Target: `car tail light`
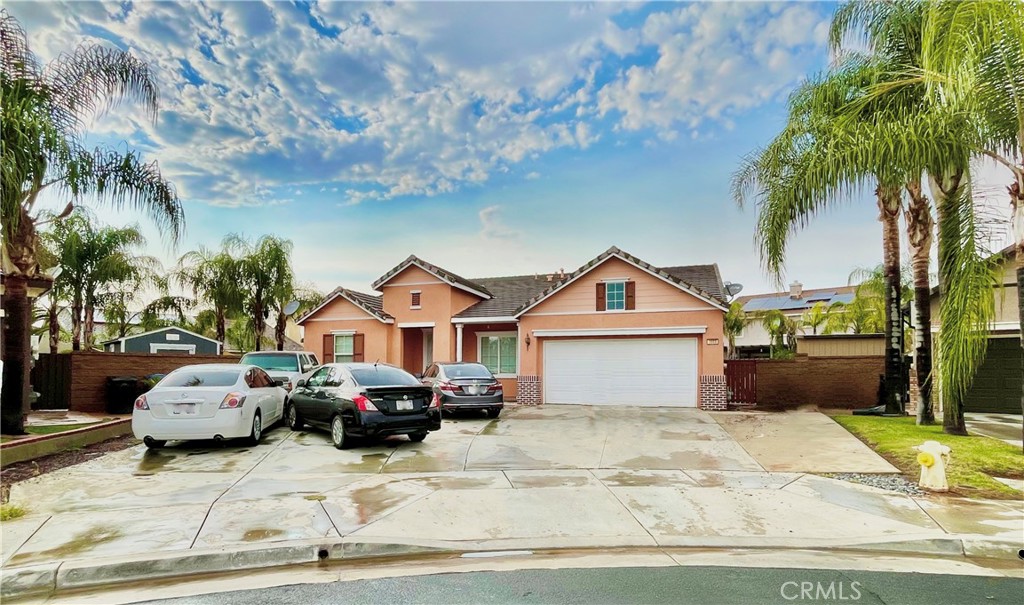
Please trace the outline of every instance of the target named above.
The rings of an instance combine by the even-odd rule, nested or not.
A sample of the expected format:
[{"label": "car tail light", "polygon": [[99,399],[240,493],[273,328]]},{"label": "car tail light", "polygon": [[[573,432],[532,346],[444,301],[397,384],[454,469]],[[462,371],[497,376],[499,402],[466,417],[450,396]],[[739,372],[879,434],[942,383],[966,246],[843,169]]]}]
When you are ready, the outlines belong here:
[{"label": "car tail light", "polygon": [[145,395],[141,395],[135,400],[134,405],[134,409],[139,410],[150,410],[147,399]]},{"label": "car tail light", "polygon": [[448,382],[438,382],[438,388],[443,391],[450,392],[454,393],[463,391],[461,387]]},{"label": "car tail light", "polygon": [[438,394],[434,393],[431,401],[429,405],[429,408],[436,408],[440,407],[440,398]]},{"label": "car tail light", "polygon": [[352,400],[356,406],[359,411],[379,411],[377,407],[364,395],[356,395]]},{"label": "car tail light", "polygon": [[487,390],[488,394],[493,394],[502,391],[502,386],[499,382],[494,384],[490,385]]},{"label": "car tail light", "polygon": [[246,398],[245,394],[238,392],[231,392],[226,395],[219,407],[221,409],[237,409],[242,407]]},{"label": "car tail light", "polygon": [[286,381],[282,384],[282,388],[287,392],[291,392],[293,387],[292,388],[292,384],[290,381]]}]

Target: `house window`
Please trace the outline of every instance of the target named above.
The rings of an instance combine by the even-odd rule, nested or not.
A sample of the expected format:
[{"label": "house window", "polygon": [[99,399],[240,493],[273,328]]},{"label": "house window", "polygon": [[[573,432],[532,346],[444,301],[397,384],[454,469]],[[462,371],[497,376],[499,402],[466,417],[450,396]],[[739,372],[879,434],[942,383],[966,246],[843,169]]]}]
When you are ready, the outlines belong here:
[{"label": "house window", "polygon": [[338,363],[354,362],[354,335],[349,334],[345,335],[338,334],[334,336],[334,361]]},{"label": "house window", "polygon": [[626,282],[622,281],[616,282],[606,282],[606,310],[626,310]]},{"label": "house window", "polygon": [[488,368],[494,375],[515,375],[517,371],[517,337],[515,333],[507,334],[482,334],[479,338],[479,354],[480,362]]},{"label": "house window", "polygon": [[411,291],[411,308],[416,309],[421,307],[421,291]]}]

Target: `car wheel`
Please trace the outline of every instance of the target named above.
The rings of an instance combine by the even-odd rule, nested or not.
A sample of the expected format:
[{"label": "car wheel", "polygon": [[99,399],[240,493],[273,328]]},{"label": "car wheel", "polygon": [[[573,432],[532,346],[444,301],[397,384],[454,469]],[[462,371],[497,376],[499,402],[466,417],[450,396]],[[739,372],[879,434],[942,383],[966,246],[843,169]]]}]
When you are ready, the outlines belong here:
[{"label": "car wheel", "polygon": [[294,431],[298,431],[302,430],[304,423],[294,404],[289,404],[287,411],[287,422],[290,429]]},{"label": "car wheel", "polygon": [[408,435],[409,440],[413,442],[421,442],[427,437],[428,431],[422,431],[420,432],[412,433]]},{"label": "car wheel", "polygon": [[146,447],[150,449],[158,449],[164,447],[166,444],[166,440],[158,440],[148,436],[143,439],[143,441]]},{"label": "car wheel", "polygon": [[501,412],[501,408],[490,408],[486,410],[487,417],[493,419],[499,416]]},{"label": "car wheel", "polygon": [[262,430],[263,430],[260,410],[257,410],[254,415],[252,429],[248,440],[254,445],[259,443],[262,437]]},{"label": "car wheel", "polygon": [[332,442],[337,449],[344,449],[348,447],[348,441],[345,431],[344,423],[342,417],[339,415],[335,415],[331,421],[331,434]]}]

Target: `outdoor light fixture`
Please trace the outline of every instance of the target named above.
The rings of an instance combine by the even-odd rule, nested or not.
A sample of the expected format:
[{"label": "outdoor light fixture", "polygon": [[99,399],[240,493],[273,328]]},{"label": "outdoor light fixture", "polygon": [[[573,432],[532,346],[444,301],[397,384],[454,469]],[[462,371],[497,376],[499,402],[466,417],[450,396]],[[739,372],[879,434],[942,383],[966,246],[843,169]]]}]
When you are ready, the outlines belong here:
[{"label": "outdoor light fixture", "polygon": [[525,344],[528,351],[531,343],[531,339],[529,334],[527,334],[525,338]]}]

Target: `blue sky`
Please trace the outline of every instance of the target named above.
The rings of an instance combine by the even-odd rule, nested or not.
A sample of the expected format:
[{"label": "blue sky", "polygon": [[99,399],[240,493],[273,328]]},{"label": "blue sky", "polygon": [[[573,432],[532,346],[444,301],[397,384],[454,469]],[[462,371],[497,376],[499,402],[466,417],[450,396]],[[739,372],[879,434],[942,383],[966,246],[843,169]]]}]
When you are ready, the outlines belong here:
[{"label": "blue sky", "polygon": [[[186,207],[187,234],[174,248],[141,217],[99,209],[101,220],[116,224],[138,221],[150,237],[150,250],[170,266],[180,253],[201,244],[215,247],[226,233],[276,234],[293,240],[299,277],[325,290],[341,285],[361,289],[411,253],[468,277],[572,270],[613,244],[657,265],[718,262],[725,279],[746,284],[746,294],[770,289],[753,244],[754,209],[739,210],[729,197],[729,177],[742,156],[769,139],[783,124],[785,97],[801,79],[827,65],[826,32],[834,4],[797,2],[597,3],[392,3],[265,2],[6,3],[22,22],[38,55],[47,60],[85,40],[129,49],[149,62],[160,85],[162,110],[155,126],[130,106],[122,106],[94,124],[92,139],[105,142],[125,141],[158,163],[177,187]],[[843,284],[852,269],[880,262],[880,229],[870,198],[823,216],[794,240],[786,276],[813,288]]]}]

